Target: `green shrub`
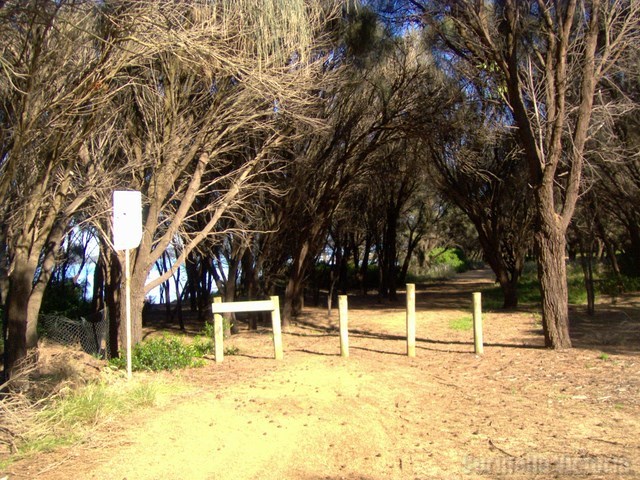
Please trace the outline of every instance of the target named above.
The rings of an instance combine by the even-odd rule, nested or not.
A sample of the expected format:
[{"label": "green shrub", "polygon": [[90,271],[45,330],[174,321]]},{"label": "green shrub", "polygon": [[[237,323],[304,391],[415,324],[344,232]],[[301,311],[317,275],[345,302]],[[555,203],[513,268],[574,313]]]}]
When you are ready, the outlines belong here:
[{"label": "green shrub", "polygon": [[597,284],[597,292],[606,295],[615,296],[625,292],[632,292],[640,290],[640,277],[630,277],[623,275],[619,278],[612,274],[608,274],[601,279]]},{"label": "green shrub", "polygon": [[442,265],[446,265],[459,273],[464,271],[468,268],[463,253],[459,248],[452,249],[439,247],[432,250],[429,254],[429,262],[431,266]]},{"label": "green shrub", "polygon": [[466,271],[473,265],[478,265],[478,262],[471,262],[467,260],[462,250],[458,248],[451,249],[439,247],[431,250],[425,260],[424,265],[418,260],[412,263],[411,271],[407,274],[407,282],[416,283],[432,280],[439,280],[448,279],[459,273]]},{"label": "green shrub", "polygon": [[[605,271],[602,264],[594,264],[594,281],[596,289],[596,295],[608,295],[615,296],[625,292],[640,291],[640,278],[623,276],[619,278]],[[541,299],[536,264],[532,262],[526,262],[518,287],[519,303],[525,305],[540,305]],[[583,305],[587,303],[587,296],[584,281],[584,276],[581,266],[577,261],[567,262],[567,277],[568,299],[570,304]],[[498,285],[483,290],[483,302],[488,309],[498,309],[502,304],[503,297]]]},{"label": "green shrub", "polygon": [[[195,337],[192,347],[197,357],[202,357],[208,354],[212,354],[215,352],[214,329],[214,325],[206,321],[202,334]],[[234,346],[226,346],[223,353],[228,356],[236,355],[239,353],[239,349]]]},{"label": "green shrub", "polygon": [[[186,343],[178,337],[172,336],[163,336],[165,337],[151,339],[140,343],[135,346],[132,352],[132,370],[136,371],[147,370],[153,371],[166,370],[171,370],[184,368],[201,366],[203,362],[193,357],[200,357],[203,355],[194,346]],[[118,368],[126,368],[126,359],[121,354],[120,358],[112,359],[110,363]]]},{"label": "green shrub", "polygon": [[91,303],[84,298],[83,291],[83,286],[75,284],[69,279],[64,282],[50,282],[46,288],[43,296],[40,314],[56,313],[69,318],[77,318],[89,314],[91,310]]},{"label": "green shrub", "polygon": [[73,445],[90,435],[94,427],[122,414],[155,405],[157,396],[157,388],[155,384],[148,384],[92,383],[74,389],[64,388],[54,395],[31,399],[23,397],[5,404],[6,411],[11,413],[7,419],[12,431],[16,433],[15,452],[10,456],[0,460],[0,469],[4,469],[13,462],[39,453],[51,451],[63,446]]},{"label": "green shrub", "polygon": [[207,354],[213,353],[215,349],[214,334],[214,324],[210,322],[206,322],[204,326],[202,334],[196,336],[192,345],[195,352],[196,356],[201,357]]}]

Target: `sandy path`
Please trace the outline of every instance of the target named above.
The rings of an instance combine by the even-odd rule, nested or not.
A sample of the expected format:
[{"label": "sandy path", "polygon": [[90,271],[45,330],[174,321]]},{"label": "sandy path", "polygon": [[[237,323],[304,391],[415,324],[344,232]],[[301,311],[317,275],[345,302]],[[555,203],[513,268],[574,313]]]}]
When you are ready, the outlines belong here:
[{"label": "sandy path", "polygon": [[[368,309],[356,302],[351,314],[351,358],[340,358],[335,318],[328,320],[323,310],[309,309],[301,323],[285,336],[285,359],[281,363],[271,359],[272,349],[268,331],[241,334],[231,340],[241,355],[226,357],[224,362],[169,375],[190,389],[111,432],[101,432],[101,441],[111,440],[110,447],[93,448],[89,445],[13,466],[9,479],[38,478],[56,480],[71,478],[104,479],[332,479],[497,478],[520,467],[525,478],[607,478],[635,478],[640,465],[640,361],[637,350],[602,360],[600,350],[579,348],[562,353],[542,349],[535,316],[525,313],[488,313],[485,317],[485,356],[473,355],[471,332],[451,330],[448,321],[470,314],[450,299],[468,299],[469,293],[490,278],[475,271],[449,286],[436,286],[420,298],[419,304],[440,304],[418,312],[418,358],[404,357],[402,306],[383,305]],[[478,475],[480,467],[493,469],[488,477]]]}]

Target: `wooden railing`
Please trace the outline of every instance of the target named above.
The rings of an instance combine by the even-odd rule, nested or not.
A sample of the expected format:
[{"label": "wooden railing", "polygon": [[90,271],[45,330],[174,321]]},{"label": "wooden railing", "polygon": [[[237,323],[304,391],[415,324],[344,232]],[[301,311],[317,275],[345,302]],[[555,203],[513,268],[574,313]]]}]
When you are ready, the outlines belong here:
[{"label": "wooden railing", "polygon": [[214,326],[215,362],[222,362],[224,357],[223,337],[224,338],[223,320],[222,313],[233,313],[256,312],[270,311],[271,313],[275,359],[279,360],[283,360],[283,351],[280,314],[279,309],[279,300],[278,296],[271,296],[270,300],[252,301],[247,301],[223,303],[221,297],[215,297],[212,306],[212,311],[214,315]]}]

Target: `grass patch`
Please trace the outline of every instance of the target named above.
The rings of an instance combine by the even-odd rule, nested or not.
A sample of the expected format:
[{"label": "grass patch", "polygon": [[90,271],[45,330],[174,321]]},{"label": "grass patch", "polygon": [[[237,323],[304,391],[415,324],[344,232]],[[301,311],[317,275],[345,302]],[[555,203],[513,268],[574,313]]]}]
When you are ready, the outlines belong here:
[{"label": "grass patch", "polygon": [[86,426],[96,425],[115,416],[141,408],[155,405],[156,392],[155,387],[151,384],[146,383],[116,386],[103,383],[97,383],[85,386],[53,401],[49,407],[41,412],[44,421],[52,421],[63,426],[72,428]]},{"label": "grass patch", "polygon": [[472,330],[473,326],[473,320],[471,316],[467,316],[456,319],[449,320],[449,328],[456,331],[468,331]]},{"label": "grass patch", "polygon": [[0,468],[4,469],[13,462],[41,453],[76,444],[88,438],[96,426],[112,421],[128,413],[156,405],[159,382],[126,382],[123,378],[110,383],[102,382],[91,383],[73,390],[66,386],[57,393],[43,399],[31,399],[22,393],[13,393],[1,400],[0,405],[4,417],[13,434],[11,455],[0,463]]},{"label": "grass patch", "polygon": [[[528,262],[524,270],[518,286],[518,293],[519,305],[530,307],[539,307],[541,303],[540,285],[538,280],[536,267],[534,263]],[[583,272],[577,263],[567,263],[567,278],[568,300],[571,305],[585,305],[587,302],[587,294],[585,289]],[[486,288],[482,291],[483,295],[483,304],[486,309],[493,310],[502,308],[504,298],[499,285]],[[607,283],[596,277],[596,285],[602,285],[609,286],[611,282]],[[602,287],[600,287],[597,293],[602,294]],[[629,286],[632,287],[632,282],[629,282]]]}]

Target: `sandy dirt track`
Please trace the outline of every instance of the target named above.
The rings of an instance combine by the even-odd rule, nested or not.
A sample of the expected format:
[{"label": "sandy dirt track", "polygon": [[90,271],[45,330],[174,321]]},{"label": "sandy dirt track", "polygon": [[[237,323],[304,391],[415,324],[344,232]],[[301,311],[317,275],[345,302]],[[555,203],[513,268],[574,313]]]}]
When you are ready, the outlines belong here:
[{"label": "sandy dirt track", "polygon": [[[3,473],[11,480],[32,478],[47,479],[325,479],[584,478],[595,479],[640,478],[640,322],[637,298],[624,299],[615,307],[602,305],[598,318],[586,320],[579,308],[573,316],[577,348],[561,352],[543,350],[538,316],[528,312],[485,312],[485,354],[481,358],[473,354],[472,332],[451,329],[450,321],[470,316],[470,292],[492,281],[486,270],[459,276],[454,282],[418,290],[417,359],[405,357],[403,302],[380,305],[372,298],[350,298],[350,358],[340,358],[336,311],[330,319],[323,309],[307,308],[304,315],[284,336],[285,360],[273,361],[270,330],[244,331],[228,340],[240,354],[226,357],[223,363],[167,374],[167,379],[185,386],[156,407],[98,429],[94,437],[81,445],[19,462]],[[140,373],[134,381],[145,381],[148,375]]]}]

